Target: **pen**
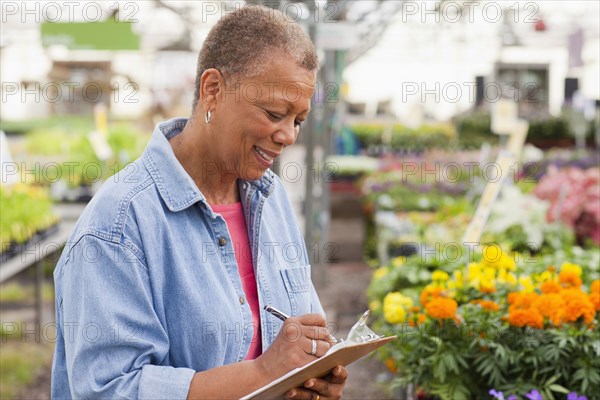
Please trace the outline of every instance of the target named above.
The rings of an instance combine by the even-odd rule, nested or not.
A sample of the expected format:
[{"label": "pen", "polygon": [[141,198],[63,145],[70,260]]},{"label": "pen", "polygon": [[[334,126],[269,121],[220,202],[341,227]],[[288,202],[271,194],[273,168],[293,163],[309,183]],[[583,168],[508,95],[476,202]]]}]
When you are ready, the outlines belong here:
[{"label": "pen", "polygon": [[[270,305],[266,305],[262,308],[264,308],[264,310],[281,320],[284,321],[290,317],[281,311],[279,310],[278,310]],[[335,343],[339,342],[336,338],[331,335],[329,335],[330,340],[331,340]]]},{"label": "pen", "polygon": [[268,312],[276,317],[281,320],[284,321],[288,318],[289,318],[289,316],[282,312],[276,309],[269,305],[265,305],[267,306],[264,306],[264,310]]}]

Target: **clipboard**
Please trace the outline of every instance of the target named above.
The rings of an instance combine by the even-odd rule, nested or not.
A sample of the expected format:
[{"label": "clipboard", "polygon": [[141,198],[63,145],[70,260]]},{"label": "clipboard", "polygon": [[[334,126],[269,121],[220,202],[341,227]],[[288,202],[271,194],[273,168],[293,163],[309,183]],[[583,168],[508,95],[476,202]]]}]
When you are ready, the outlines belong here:
[{"label": "clipboard", "polygon": [[285,394],[290,390],[294,388],[301,387],[305,381],[311,378],[321,378],[329,374],[332,369],[338,365],[346,366],[374,351],[384,345],[396,339],[396,335],[387,337],[377,338],[361,343],[354,343],[344,342],[331,348],[330,351],[323,356],[300,368],[295,369],[286,374],[267,385],[244,397],[240,400],[260,400],[283,399]]}]

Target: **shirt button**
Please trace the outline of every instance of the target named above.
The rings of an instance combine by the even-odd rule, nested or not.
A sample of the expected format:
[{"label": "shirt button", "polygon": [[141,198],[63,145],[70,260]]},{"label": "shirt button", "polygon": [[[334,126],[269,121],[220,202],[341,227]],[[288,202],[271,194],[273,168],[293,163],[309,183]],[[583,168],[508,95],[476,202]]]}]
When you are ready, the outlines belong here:
[{"label": "shirt button", "polygon": [[224,237],[220,237],[218,240],[219,246],[223,247],[224,246],[226,245],[227,241]]},{"label": "shirt button", "polygon": [[245,304],[245,298],[243,295],[239,297],[239,301],[241,305]]}]

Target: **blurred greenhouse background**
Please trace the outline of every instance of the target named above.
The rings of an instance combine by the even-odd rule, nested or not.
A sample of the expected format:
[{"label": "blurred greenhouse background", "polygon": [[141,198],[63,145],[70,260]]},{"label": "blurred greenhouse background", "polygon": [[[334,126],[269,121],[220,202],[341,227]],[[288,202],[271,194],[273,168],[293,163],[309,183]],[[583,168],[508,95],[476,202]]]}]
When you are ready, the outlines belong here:
[{"label": "blurred greenhouse background", "polygon": [[[596,1],[547,1],[272,0],[256,2],[282,11],[302,25],[315,41],[321,63],[311,114],[298,139],[273,167],[285,184],[304,231],[315,283],[330,320],[343,332],[369,306],[378,332],[401,334],[404,324],[436,326],[443,318],[492,320],[507,330],[519,327],[506,299],[509,292],[544,294],[542,284],[556,281],[560,290],[577,289],[586,295],[579,308],[592,307],[592,324],[583,313],[559,324],[539,310],[548,339],[546,351],[535,354],[493,338],[470,347],[490,349],[488,358],[472,355],[444,338],[426,339],[439,344],[439,352],[407,340],[351,367],[347,398],[493,398],[490,389],[521,396],[538,389],[543,398],[565,398],[570,391],[596,399],[600,392],[599,307],[600,219],[600,3]],[[2,133],[0,312],[1,325],[0,398],[49,398],[49,379],[54,337],[53,268],[79,214],[103,182],[141,155],[157,121],[190,114],[197,56],[207,33],[220,17],[245,5],[245,1],[1,1],[0,68],[0,129]],[[427,307],[429,295],[455,302],[457,311],[444,318]],[[484,261],[491,243],[512,260],[506,268]],[[482,301],[494,301],[498,308],[484,315]],[[563,337],[564,352],[549,351]],[[531,365],[518,364],[526,356],[535,358]]]}]

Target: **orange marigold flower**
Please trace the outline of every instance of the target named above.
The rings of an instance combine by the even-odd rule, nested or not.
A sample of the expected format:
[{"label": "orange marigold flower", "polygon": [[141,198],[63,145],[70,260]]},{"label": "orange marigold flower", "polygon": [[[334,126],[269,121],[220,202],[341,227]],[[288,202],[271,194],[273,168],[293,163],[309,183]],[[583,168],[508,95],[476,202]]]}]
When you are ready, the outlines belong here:
[{"label": "orange marigold flower", "polygon": [[599,294],[600,296],[600,280],[595,280],[591,283],[590,288],[590,293],[593,294]]},{"label": "orange marigold flower", "polygon": [[410,311],[414,312],[412,313],[416,313],[420,312],[421,308],[417,306],[414,306],[410,308]]},{"label": "orange marigold flower", "polygon": [[543,282],[540,287],[541,292],[545,294],[554,293],[558,293],[560,292],[562,288],[559,283],[556,282],[551,280],[546,280],[548,281]]},{"label": "orange marigold flower", "polygon": [[439,287],[430,286],[426,286],[423,290],[420,295],[420,300],[421,304],[425,307],[432,299],[440,297],[443,291],[443,288]]},{"label": "orange marigold flower", "polygon": [[547,271],[551,272],[555,272],[556,271],[556,267],[552,265],[547,267]]},{"label": "orange marigold flower", "polygon": [[499,305],[493,301],[487,300],[482,300],[479,304],[482,308],[488,311],[498,311],[499,309]]},{"label": "orange marigold flower", "polygon": [[564,284],[565,287],[573,287],[577,288],[581,286],[582,282],[580,276],[576,273],[572,271],[561,271],[559,275],[559,282],[563,284]]},{"label": "orange marigold flower", "polygon": [[565,302],[559,294],[555,293],[548,293],[540,296],[532,303],[533,307],[544,317],[550,318],[554,323],[554,320],[558,320],[560,322],[562,316],[556,313],[558,312],[562,312],[562,308],[565,306]]},{"label": "orange marigold flower", "polygon": [[576,295],[573,293],[570,297],[566,299],[566,303],[564,310],[563,321],[568,322],[576,322],[580,318],[582,318],[584,322],[589,323],[593,322],[596,310],[594,305],[585,293],[581,292],[581,295]]},{"label": "orange marigold flower", "polygon": [[509,312],[508,320],[509,324],[519,327],[534,327],[539,329],[543,329],[543,317],[537,310],[533,308],[523,309],[513,310]]},{"label": "orange marigold flower", "polygon": [[508,294],[508,303],[512,305],[513,304],[519,300],[522,295],[521,293],[517,292],[511,292],[509,293]]},{"label": "orange marigold flower", "polygon": [[456,301],[452,299],[447,298],[437,297],[426,304],[425,311],[430,317],[440,319],[454,318],[458,306]]},{"label": "orange marigold flower", "polygon": [[396,364],[394,359],[390,357],[391,358],[387,358],[385,361],[386,366],[391,373],[394,374],[398,371],[397,370]]},{"label": "orange marigold flower", "polygon": [[534,292],[529,293],[517,292],[513,292],[508,294],[508,299],[510,306],[509,311],[513,310],[522,309],[530,309],[533,303],[540,296]]},{"label": "orange marigold flower", "polygon": [[589,295],[589,299],[592,304],[593,305],[595,310],[600,312],[600,293],[594,292]]},{"label": "orange marigold flower", "polygon": [[422,325],[426,320],[426,315],[422,313],[418,313],[417,315],[412,318],[409,322],[409,326],[414,327],[418,325]]}]

